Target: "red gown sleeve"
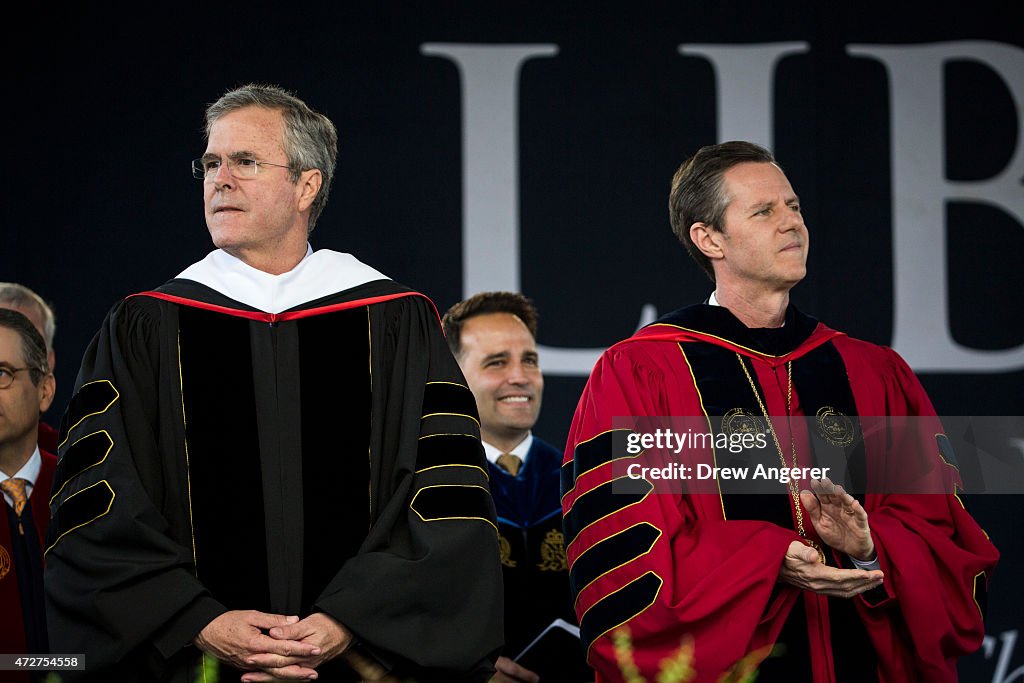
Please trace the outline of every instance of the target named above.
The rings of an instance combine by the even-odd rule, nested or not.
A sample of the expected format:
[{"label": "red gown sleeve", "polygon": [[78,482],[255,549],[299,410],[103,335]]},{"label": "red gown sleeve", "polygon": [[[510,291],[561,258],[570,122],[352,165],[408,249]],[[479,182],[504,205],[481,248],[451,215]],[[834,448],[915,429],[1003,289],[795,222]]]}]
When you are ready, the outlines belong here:
[{"label": "red gown sleeve", "polygon": [[887,370],[880,375],[885,405],[878,405],[867,390],[868,377],[858,376],[856,363],[847,364],[861,415],[886,415],[899,431],[886,444],[867,442],[870,458],[883,457],[898,489],[904,488],[909,480],[891,468],[908,461],[916,473],[908,479],[921,480],[921,462],[928,464],[925,476],[932,491],[945,489],[951,493],[907,493],[878,490],[866,496],[866,507],[881,567],[885,574],[884,595],[873,591],[854,600],[875,647],[885,681],[957,681],[956,659],[979,649],[985,633],[980,598],[1000,554],[965,507],[959,491],[960,477],[954,466],[942,457],[942,426],[921,384],[902,358],[890,349],[884,349]]}]

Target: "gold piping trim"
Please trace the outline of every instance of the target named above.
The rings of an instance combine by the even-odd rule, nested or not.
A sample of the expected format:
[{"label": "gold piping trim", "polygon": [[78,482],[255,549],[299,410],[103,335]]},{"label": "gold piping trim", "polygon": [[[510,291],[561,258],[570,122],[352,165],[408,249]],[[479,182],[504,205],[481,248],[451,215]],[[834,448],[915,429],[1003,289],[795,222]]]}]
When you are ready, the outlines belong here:
[{"label": "gold piping trim", "polygon": [[977,589],[977,584],[979,577],[985,576],[985,571],[979,573],[974,577],[972,587],[972,599],[975,603],[982,617],[984,617],[984,613],[979,602],[978,602],[976,597]]},{"label": "gold piping trim", "polygon": [[440,436],[460,436],[467,437],[473,439],[478,439],[476,435],[461,433],[435,433],[421,436],[417,439],[420,440]]},{"label": "gold piping trim", "polygon": [[71,447],[72,448],[80,442],[85,439],[101,433],[106,435],[108,440],[108,446],[106,451],[101,459],[95,463],[81,470],[68,478],[60,488],[50,498],[49,503],[52,507],[54,501],[71,481],[90,469],[103,463],[111,451],[114,444],[110,434],[105,430],[100,430],[82,437],[74,442]]},{"label": "gold piping trim", "polygon": [[419,474],[431,470],[447,467],[462,467],[476,469],[482,472],[485,478],[489,481],[489,477],[484,469],[476,465],[458,464],[445,464],[441,465],[437,465],[415,470],[413,474]]},{"label": "gold piping trim", "polygon": [[[648,484],[650,488],[640,499],[629,504],[618,508],[595,520],[580,529],[573,540],[566,549],[566,552],[579,540],[587,529],[601,521],[621,511],[642,503],[653,492],[655,487],[650,481],[643,479],[644,482]],[[584,496],[589,494],[601,486],[623,479],[632,479],[627,475],[623,475],[603,483],[596,487],[585,492],[578,497],[574,503]],[[571,510],[564,511],[563,518],[563,523],[565,518]]]},{"label": "gold piping trim", "polygon": [[758,356],[769,358],[781,358],[790,354],[784,354],[780,356],[768,354],[746,347],[732,340],[705,332],[666,323],[653,323],[648,327],[670,327],[719,340],[727,343],[737,348],[742,349]]},{"label": "gold piping trim", "polygon": [[119,392],[110,380],[102,379],[88,382],[80,387],[76,395],[87,386],[94,384],[105,382],[109,384],[115,395],[113,399],[102,409],[85,415],[69,428],[67,434],[64,439],[58,444],[58,448],[64,444],[70,437],[72,432],[87,418],[105,413],[119,398]]},{"label": "gold piping trim", "polygon": [[[680,351],[694,384],[694,388],[697,393],[702,412],[708,425],[708,433],[712,434],[712,426],[704,404],[703,397],[696,379],[691,365],[681,343],[676,344]],[[716,478],[716,487],[718,488],[720,503],[722,511],[723,520],[728,520],[724,508],[724,500],[721,493],[720,481]],[[717,469],[717,457],[713,438],[711,448],[713,460],[713,464]]]},{"label": "gold piping trim", "polygon": [[[948,461],[945,458],[942,454],[941,448],[937,448],[937,452],[938,456],[943,463],[953,469],[958,474],[960,473],[959,468]],[[958,487],[954,481],[953,486],[953,492],[952,494],[960,504],[962,508],[967,509],[963,501],[958,494]],[[939,436],[945,437],[948,443],[948,436],[943,433],[934,433],[933,438],[938,444],[937,440]],[[952,449],[952,444],[949,445]]]},{"label": "gold piping trim", "polygon": [[179,393],[181,397],[182,422],[183,434],[183,444],[186,462],[186,479],[187,499],[189,515],[190,533],[193,555],[194,569],[198,578],[198,565],[193,516],[190,473],[190,460],[187,435],[187,421],[185,409],[183,382],[183,373],[181,361],[180,334],[180,329],[176,337],[177,347],[177,354],[179,374]]},{"label": "gold piping trim", "polygon": [[410,509],[424,522],[451,520],[479,520],[488,523],[497,532],[497,526],[490,520],[485,518],[473,516],[425,518],[414,508],[414,504],[419,495],[427,489],[434,488],[450,488],[454,487],[467,488],[477,488],[482,490],[490,496],[489,490],[485,487],[478,485],[448,484],[437,484],[423,487],[417,490],[409,504]]},{"label": "gold piping trim", "polygon": [[644,525],[648,526],[656,530],[658,534],[652,542],[649,548],[642,553],[604,572],[589,582],[579,590],[574,601],[574,607],[578,602],[580,596],[593,584],[603,577],[618,569],[631,563],[653,551],[654,546],[664,533],[661,529],[648,522],[644,521],[632,525],[596,543],[579,555],[573,563],[573,565],[600,543],[615,537],[633,528]]},{"label": "gold piping trim", "polygon": [[588,608],[580,617],[579,621],[582,623],[584,617],[592,608],[612,595],[623,590],[648,575],[654,575],[659,581],[658,588],[652,600],[631,616],[624,620],[614,625],[597,635],[591,642],[588,648],[586,658],[589,663],[590,657],[590,653],[594,645],[604,636],[611,631],[630,621],[638,616],[655,602],[660,594],[660,589],[663,587],[664,581],[655,571],[648,571],[614,591],[604,596]]},{"label": "gold piping trim", "polygon": [[[368,358],[368,376],[370,392],[371,410],[371,423],[373,419],[372,410],[373,387],[372,358],[372,331],[370,313],[370,306],[366,306],[367,326]],[[368,470],[371,474],[367,483],[368,507],[368,530],[372,527],[373,511],[372,481],[373,463],[372,452],[370,442],[368,442],[367,450]]]},{"label": "gold piping trim", "polygon": [[[415,470],[415,474],[440,467],[468,467],[478,469],[484,474],[485,478],[489,481],[489,476],[485,470],[479,466],[462,464],[445,464],[427,467]],[[459,433],[438,433],[420,436],[418,439],[419,440],[440,436],[458,436],[470,438],[475,440],[479,440],[477,436],[469,434]]]},{"label": "gold piping trim", "polygon": [[466,391],[471,391],[466,385],[454,382],[442,381],[428,381],[425,385],[440,384],[444,384],[456,386],[468,390]]},{"label": "gold piping trim", "polygon": [[464,417],[471,420],[480,426],[479,420],[469,415],[457,413],[443,412],[437,413],[432,413],[421,416],[421,421],[429,417],[438,416],[451,416]]},{"label": "gold piping trim", "polygon": [[97,520],[109,513],[116,495],[106,479],[84,488],[65,499],[64,504],[82,493],[102,484],[107,488],[111,495],[107,508],[104,512],[89,520],[69,529],[60,535],[44,552],[44,556],[57,545],[64,536]]},{"label": "gold piping trim", "polygon": [[[573,487],[560,497],[560,501],[564,502],[565,498],[576,490],[576,482],[585,475],[619,459],[633,458],[637,458],[645,452],[644,450],[634,455],[626,455],[619,458],[613,458],[573,477]],[[625,428],[613,428],[599,433],[592,437],[576,444],[573,449],[573,459],[563,463],[562,467],[575,462],[575,452],[578,447],[594,440],[606,434],[616,431],[634,432],[634,430]]]},{"label": "gold piping trim", "polygon": [[[942,454],[941,449],[938,449],[938,454],[940,458],[944,463],[952,468],[959,473],[959,468],[955,465],[946,460]],[[936,433],[933,437],[936,441],[939,436],[946,438],[947,442],[949,441],[947,435],[943,433]],[[950,442],[950,446],[952,449],[952,445]]]}]

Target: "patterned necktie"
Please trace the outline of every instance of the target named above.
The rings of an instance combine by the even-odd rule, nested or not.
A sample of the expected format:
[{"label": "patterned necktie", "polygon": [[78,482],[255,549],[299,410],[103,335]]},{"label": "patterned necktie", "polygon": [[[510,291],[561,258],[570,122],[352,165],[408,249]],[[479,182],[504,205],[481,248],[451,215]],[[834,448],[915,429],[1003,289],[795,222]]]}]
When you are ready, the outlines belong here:
[{"label": "patterned necktie", "polygon": [[522,459],[517,455],[510,453],[502,453],[496,460],[496,464],[513,476],[516,476],[522,464]]},{"label": "patterned necktie", "polygon": [[10,497],[13,502],[13,508],[15,513],[18,518],[19,532],[24,535],[24,531],[21,520],[21,516],[27,502],[28,498],[26,490],[27,480],[19,478],[10,478],[0,483],[0,489]]}]

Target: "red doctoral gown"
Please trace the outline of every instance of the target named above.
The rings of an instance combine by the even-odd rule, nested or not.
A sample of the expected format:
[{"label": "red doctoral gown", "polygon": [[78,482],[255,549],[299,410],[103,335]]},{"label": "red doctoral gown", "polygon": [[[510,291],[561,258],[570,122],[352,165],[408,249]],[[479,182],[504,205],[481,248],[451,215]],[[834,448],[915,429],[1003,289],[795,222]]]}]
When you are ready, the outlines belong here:
[{"label": "red doctoral gown", "polygon": [[[907,364],[891,349],[852,339],[790,308],[784,331],[766,340],[745,328],[724,307],[694,306],[670,314],[606,351],[594,368],[575,412],[563,466],[563,509],[568,563],[585,648],[599,682],[626,680],[611,636],[623,625],[628,626],[636,671],[651,682],[685,639],[691,639],[696,681],[715,681],[751,652],[756,664],[786,628],[799,633],[789,665],[813,681],[859,680],[864,671],[881,681],[954,681],[958,657],[978,649],[983,637],[982,596],[999,553],[956,494],[959,472],[940,456],[945,437],[928,397]],[[789,543],[799,539],[792,498],[782,493],[770,497],[786,519],[750,513],[749,496],[722,497],[721,492],[660,493],[663,482],[633,481],[628,490],[621,489],[625,452],[612,444],[625,416],[706,416],[709,428],[734,408],[748,415],[785,416],[790,385],[790,415],[843,414],[855,422],[862,416],[923,416],[901,435],[866,435],[860,453],[870,473],[907,457],[928,464],[945,494],[868,493],[858,496],[866,508],[885,584],[851,600],[833,599],[776,582]],[[809,427],[793,427],[800,466],[814,465]],[[724,453],[693,449],[668,458],[690,464],[721,462]],[[829,565],[853,568],[848,559],[826,547]],[[790,437],[785,425],[773,418],[780,442],[789,453]],[[803,519],[809,538],[818,540],[806,510]],[[750,385],[756,381],[762,401],[759,405]],[[769,451],[778,466],[778,451],[770,440]]]}]

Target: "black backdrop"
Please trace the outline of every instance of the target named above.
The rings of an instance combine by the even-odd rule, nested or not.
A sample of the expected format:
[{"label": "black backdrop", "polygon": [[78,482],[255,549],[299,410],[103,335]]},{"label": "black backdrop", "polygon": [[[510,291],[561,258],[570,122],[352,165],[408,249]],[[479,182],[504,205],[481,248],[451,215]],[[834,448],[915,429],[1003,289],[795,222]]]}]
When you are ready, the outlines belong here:
[{"label": "black backdrop", "polygon": [[[594,353],[632,332],[642,319],[706,297],[711,287],[670,234],[666,209],[668,182],[677,164],[701,145],[735,137],[750,137],[773,148],[801,197],[812,238],[809,278],[793,292],[796,305],[853,335],[896,347],[919,373],[940,414],[1018,416],[1024,413],[1024,319],[1021,306],[1024,211],[1024,32],[1010,2],[975,2],[968,5],[780,2],[771,3],[418,3],[371,3],[355,8],[167,5],[47,10],[5,25],[8,148],[0,279],[26,283],[54,303],[58,313],[58,398],[47,419],[58,421],[85,346],[115,299],[162,283],[211,249],[202,219],[200,183],[189,176],[188,161],[202,153],[202,110],[227,88],[251,81],[279,83],[329,115],[340,128],[341,152],[332,198],[312,238],[314,247],[347,251],[433,298],[440,310],[481,287],[518,287],[538,303],[547,387],[538,435],[562,444],[584,379],[580,370]],[[1024,597],[1019,578],[1024,545],[1014,527],[1019,497],[977,495],[973,509],[1004,554],[994,582],[986,647],[962,665],[966,681],[1024,680],[1024,649],[1015,647]],[[1024,449],[1018,418],[1004,436],[1002,447]]]}]

